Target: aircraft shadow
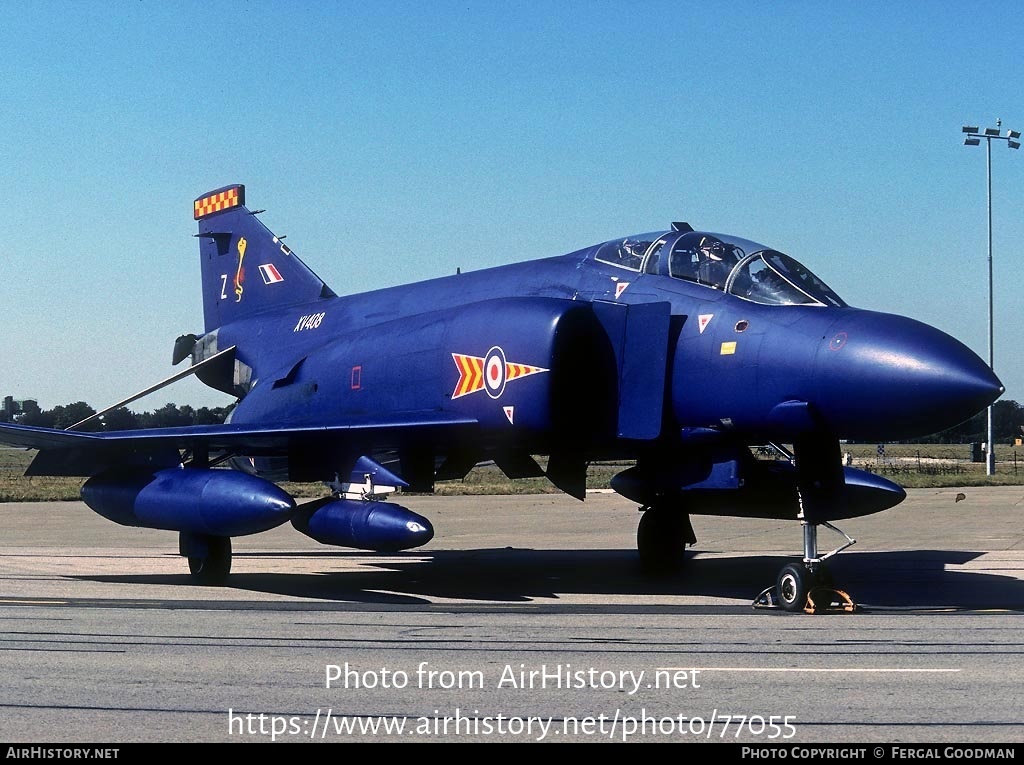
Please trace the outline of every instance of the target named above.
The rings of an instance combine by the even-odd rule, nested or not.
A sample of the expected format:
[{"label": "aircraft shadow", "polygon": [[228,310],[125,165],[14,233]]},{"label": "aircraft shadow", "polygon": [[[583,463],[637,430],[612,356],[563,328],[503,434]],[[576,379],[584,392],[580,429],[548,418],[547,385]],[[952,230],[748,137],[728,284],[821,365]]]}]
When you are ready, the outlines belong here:
[{"label": "aircraft shadow", "polygon": [[[738,599],[751,602],[766,587],[773,584],[780,568],[795,559],[786,556],[744,555],[712,558],[694,554],[677,574],[653,578],[641,572],[635,550],[541,550],[500,548],[419,553],[404,562],[401,556],[389,555],[378,563],[366,563],[366,553],[300,553],[283,556],[331,559],[357,557],[365,563],[357,571],[302,573],[233,573],[227,589],[307,598],[377,604],[428,604],[437,598],[483,602],[492,604],[553,601],[565,595],[701,596]],[[1024,610],[1024,582],[1012,576],[948,569],[974,560],[983,553],[945,550],[847,553],[829,562],[836,585],[847,591],[864,609],[997,609]],[[188,574],[76,577],[91,581],[178,586],[192,584]],[[235,558],[283,557],[275,554],[240,552]],[[642,605],[656,611],[658,603]]]}]

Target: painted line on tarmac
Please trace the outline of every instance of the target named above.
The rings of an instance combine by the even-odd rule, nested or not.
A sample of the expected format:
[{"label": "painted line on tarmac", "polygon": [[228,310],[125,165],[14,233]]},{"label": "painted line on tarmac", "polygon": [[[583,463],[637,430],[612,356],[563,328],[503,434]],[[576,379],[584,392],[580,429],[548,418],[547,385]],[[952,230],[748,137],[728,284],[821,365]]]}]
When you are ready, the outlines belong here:
[{"label": "painted line on tarmac", "polygon": [[702,672],[712,672],[716,671],[725,672],[765,673],[921,673],[959,673],[962,668],[775,668],[753,667],[659,667],[656,671],[690,671],[695,669]]}]

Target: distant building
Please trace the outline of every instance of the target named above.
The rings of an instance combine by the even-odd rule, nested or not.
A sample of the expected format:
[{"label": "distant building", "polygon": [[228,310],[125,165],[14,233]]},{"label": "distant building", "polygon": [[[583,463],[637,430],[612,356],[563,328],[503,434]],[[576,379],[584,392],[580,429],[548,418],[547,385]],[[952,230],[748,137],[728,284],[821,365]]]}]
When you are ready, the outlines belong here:
[{"label": "distant building", "polygon": [[28,412],[39,412],[39,408],[37,400],[31,399],[17,400],[9,395],[3,398],[2,407],[0,407],[0,420],[7,421],[12,421],[19,415]]}]

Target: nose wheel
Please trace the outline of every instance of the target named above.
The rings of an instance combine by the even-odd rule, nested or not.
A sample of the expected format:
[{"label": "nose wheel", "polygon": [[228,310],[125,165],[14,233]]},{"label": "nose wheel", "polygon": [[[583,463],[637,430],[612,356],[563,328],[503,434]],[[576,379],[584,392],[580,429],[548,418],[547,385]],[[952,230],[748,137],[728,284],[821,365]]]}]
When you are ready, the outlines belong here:
[{"label": "nose wheel", "polygon": [[786,611],[796,611],[802,608],[806,602],[807,595],[810,590],[810,580],[814,574],[800,565],[791,563],[782,568],[777,578],[776,591],[779,604]]},{"label": "nose wheel", "polygon": [[803,564],[791,563],[783,567],[778,575],[775,590],[779,606],[785,610],[794,612],[806,609],[808,602],[808,598],[815,590],[834,590],[832,578],[828,569],[820,563],[813,571]]}]

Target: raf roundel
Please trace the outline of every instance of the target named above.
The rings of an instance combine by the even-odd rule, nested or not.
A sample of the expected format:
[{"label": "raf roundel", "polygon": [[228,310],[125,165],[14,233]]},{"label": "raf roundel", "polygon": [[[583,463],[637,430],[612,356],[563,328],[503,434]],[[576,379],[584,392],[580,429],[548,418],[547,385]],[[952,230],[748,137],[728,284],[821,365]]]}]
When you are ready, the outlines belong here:
[{"label": "raf roundel", "polygon": [[502,349],[495,345],[487,352],[484,362],[484,382],[485,390],[492,399],[498,399],[503,392],[506,384],[506,358]]},{"label": "raf roundel", "polygon": [[458,371],[459,377],[452,395],[452,400],[483,390],[494,400],[502,395],[506,384],[510,381],[548,371],[546,368],[513,362],[509,364],[502,349],[494,345],[484,357],[472,356],[456,353],[451,354]]}]

